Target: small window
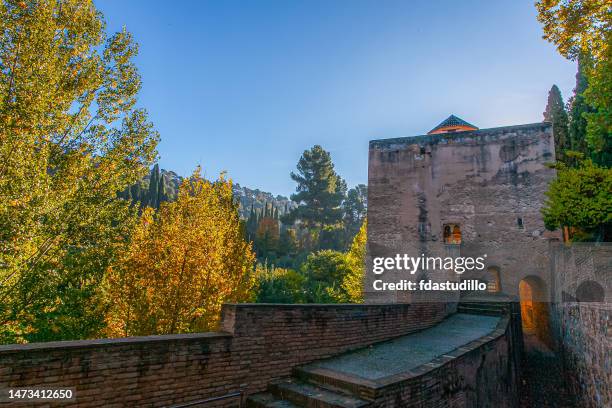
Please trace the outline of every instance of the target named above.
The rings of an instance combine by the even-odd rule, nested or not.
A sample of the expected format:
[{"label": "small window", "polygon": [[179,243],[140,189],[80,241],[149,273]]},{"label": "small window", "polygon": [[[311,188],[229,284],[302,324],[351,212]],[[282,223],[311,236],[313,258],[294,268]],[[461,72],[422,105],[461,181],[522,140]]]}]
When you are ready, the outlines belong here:
[{"label": "small window", "polygon": [[523,219],[519,217],[518,219],[517,217],[517,224],[519,229],[524,229]]},{"label": "small window", "polygon": [[487,291],[493,293],[497,293],[501,291],[501,284],[500,273],[499,268],[493,266],[487,269]]},{"label": "small window", "polygon": [[459,225],[455,224],[445,224],[443,228],[444,243],[447,244],[455,244],[453,245],[461,244],[461,231]]}]

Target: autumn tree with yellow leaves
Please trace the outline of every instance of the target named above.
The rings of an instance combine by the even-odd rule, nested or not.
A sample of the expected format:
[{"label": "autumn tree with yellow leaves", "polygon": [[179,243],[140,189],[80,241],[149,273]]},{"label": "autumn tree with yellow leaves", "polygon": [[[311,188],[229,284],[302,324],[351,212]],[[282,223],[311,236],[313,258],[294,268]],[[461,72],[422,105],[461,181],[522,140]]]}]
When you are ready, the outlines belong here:
[{"label": "autumn tree with yellow leaves", "polygon": [[233,197],[231,181],[226,180],[223,175],[216,181],[209,181],[201,177],[199,168],[190,178],[183,181],[176,202],[163,203],[157,214],[151,209],[145,210],[133,234],[131,244],[122,257],[121,266],[110,271],[107,278],[109,301],[113,305],[107,320],[108,336],[120,336],[194,332],[215,329],[218,323],[222,303],[252,300],[251,289],[254,283],[253,266],[255,259],[250,243],[246,243],[238,212],[238,206]]},{"label": "autumn tree with yellow leaves", "polygon": [[158,136],[149,122],[145,111],[135,107],[141,81],[133,61],[139,49],[126,30],[107,36],[104,19],[91,0],[17,1],[2,0],[0,7],[0,342],[7,343],[87,338],[100,335],[106,311],[101,285],[106,269],[116,264],[118,251],[127,243],[136,213],[117,194],[144,176],[155,159]]}]

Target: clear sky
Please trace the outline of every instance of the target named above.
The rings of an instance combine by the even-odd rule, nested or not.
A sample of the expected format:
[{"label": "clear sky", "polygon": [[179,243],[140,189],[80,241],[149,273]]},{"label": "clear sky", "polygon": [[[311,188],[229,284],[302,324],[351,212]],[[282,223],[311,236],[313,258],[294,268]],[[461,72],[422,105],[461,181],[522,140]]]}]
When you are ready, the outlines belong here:
[{"label": "clear sky", "polygon": [[288,196],[296,187],[289,177],[302,151],[318,143],[331,152],[337,171],[352,185],[367,182],[367,149],[369,140],[424,134],[452,113],[482,128],[541,121],[550,85],[557,84],[566,100],[574,86],[575,65],[559,56],[552,45],[542,39],[533,0],[392,1],[388,0],[280,0],[202,1],[96,0],[96,5],[105,15],[109,31],[118,31],[124,24],[141,46],[137,62],[143,81],[139,104],[147,109],[162,138],[159,148],[161,166],[186,176],[200,163],[209,178],[226,169],[233,180],[245,186]]}]

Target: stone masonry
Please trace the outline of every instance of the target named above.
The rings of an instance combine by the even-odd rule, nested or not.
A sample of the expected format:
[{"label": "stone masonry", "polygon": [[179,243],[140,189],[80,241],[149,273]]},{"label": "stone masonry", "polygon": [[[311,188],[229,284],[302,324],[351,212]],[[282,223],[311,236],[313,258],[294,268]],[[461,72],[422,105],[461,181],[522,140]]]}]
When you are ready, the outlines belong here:
[{"label": "stone masonry", "polygon": [[[410,293],[373,291],[372,257],[388,257],[406,253],[410,256],[466,256],[477,257],[487,254],[486,267],[495,267],[501,276],[501,290],[508,295],[518,295],[519,281],[528,276],[546,278],[548,267],[548,239],[551,234],[546,233],[540,213],[548,183],[556,173],[545,164],[554,160],[554,145],[551,125],[544,123],[371,141],[369,155],[368,214],[368,253],[365,291],[367,303],[412,301]],[[446,225],[459,226],[461,234],[461,245],[448,245],[444,243],[443,232]],[[385,281],[391,282],[406,278],[404,271],[390,271],[382,275]],[[461,279],[487,279],[486,271],[462,274]],[[429,273],[429,280],[434,274],[439,279],[457,279],[454,273],[441,276],[441,272]]]}]

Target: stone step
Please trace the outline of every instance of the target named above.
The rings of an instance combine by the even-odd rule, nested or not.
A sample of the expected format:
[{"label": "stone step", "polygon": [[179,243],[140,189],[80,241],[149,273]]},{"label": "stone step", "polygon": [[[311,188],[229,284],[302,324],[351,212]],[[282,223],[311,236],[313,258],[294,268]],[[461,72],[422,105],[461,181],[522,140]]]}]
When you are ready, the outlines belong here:
[{"label": "stone step", "polygon": [[274,396],[283,400],[287,400],[301,407],[314,408],[359,408],[369,406],[369,402],[358,398],[295,379],[291,378],[283,381],[274,382],[269,385],[269,389]]},{"label": "stone step", "polygon": [[475,307],[479,307],[494,308],[500,310],[510,310],[511,306],[508,304],[500,304],[488,302],[461,302],[457,305],[460,306]]},{"label": "stone step", "polygon": [[375,392],[376,384],[371,384],[370,381],[360,378],[356,378],[344,373],[336,372],[325,368],[313,366],[302,366],[293,368],[293,376],[298,379],[308,383],[316,385],[335,392],[352,395],[367,400],[373,400],[375,397]]},{"label": "stone step", "polygon": [[504,302],[490,302],[482,301],[484,302],[466,301],[461,301],[460,303],[459,301],[459,306],[463,305],[470,306],[484,306],[500,308],[510,308],[510,303]]},{"label": "stone step", "polygon": [[299,406],[294,404],[289,401],[276,398],[275,396],[268,392],[264,392],[251,395],[247,398],[246,403],[246,408],[299,408]]},{"label": "stone step", "polygon": [[496,316],[502,315],[505,309],[487,307],[479,306],[471,306],[459,305],[457,309],[457,313],[475,314],[479,315]]}]

